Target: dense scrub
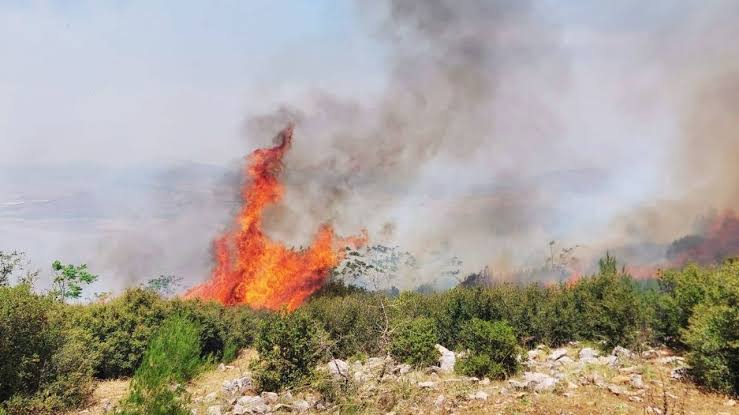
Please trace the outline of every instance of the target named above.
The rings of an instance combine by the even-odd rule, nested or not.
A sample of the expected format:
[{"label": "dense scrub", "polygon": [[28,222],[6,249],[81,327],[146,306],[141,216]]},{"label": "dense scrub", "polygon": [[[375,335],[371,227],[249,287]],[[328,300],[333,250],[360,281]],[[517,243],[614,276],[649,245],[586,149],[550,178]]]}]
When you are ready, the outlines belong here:
[{"label": "dense scrub", "polygon": [[91,392],[94,366],[99,362],[99,357],[91,347],[91,338],[83,331],[75,329],[65,329],[60,305],[50,298],[33,294],[27,284],[9,288],[0,288],[0,366],[0,400],[10,414],[37,414],[54,413],[83,404]]},{"label": "dense scrub", "polygon": [[136,376],[147,356],[158,340],[155,334],[175,315],[198,328],[194,335],[199,359],[230,360],[242,347],[256,347],[261,355],[254,377],[261,388],[273,390],[309,382],[314,367],[330,358],[394,355],[397,359],[422,367],[436,359],[435,342],[450,349],[470,351],[467,358],[459,360],[458,371],[479,376],[506,377],[518,369],[511,359],[520,349],[543,343],[554,347],[573,340],[593,341],[608,349],[618,345],[632,348],[644,344],[664,343],[685,351],[695,381],[708,388],[736,394],[739,387],[739,261],[712,267],[688,266],[682,269],[664,271],[654,285],[637,282],[621,271],[612,257],[605,257],[597,274],[575,282],[551,285],[502,283],[489,287],[459,287],[440,293],[404,292],[394,296],[348,287],[336,282],[328,285],[295,314],[276,314],[195,301],[165,299],[150,289],[131,289],[110,301],[85,305],[64,304],[52,295],[36,294],[26,285],[0,287],[0,406],[11,413],[53,413],[84,404],[90,392],[92,379]]},{"label": "dense scrub", "polygon": [[432,365],[439,359],[439,352],[434,348],[438,341],[435,322],[429,318],[418,317],[414,319],[403,321],[396,327],[396,332],[392,338],[391,349],[391,355],[398,360],[416,367],[427,367]]},{"label": "dense scrub", "polygon": [[465,375],[480,377],[488,377],[492,379],[504,379],[516,373],[519,367],[518,356],[519,347],[512,327],[503,321],[493,322],[486,321],[475,318],[466,323],[462,328],[460,335],[461,345],[466,353],[457,363],[456,370]]},{"label": "dense scrub", "polygon": [[256,344],[260,357],[254,367],[254,379],[259,390],[268,391],[278,391],[284,387],[298,385],[308,380],[314,367],[319,360],[319,354],[322,350],[317,329],[317,324],[303,310],[290,314],[282,314],[265,319],[260,328]]},{"label": "dense scrub", "polygon": [[187,415],[191,413],[186,405],[183,384],[194,376],[201,366],[201,350],[200,337],[202,333],[201,325],[180,314],[174,314],[165,320],[152,339],[143,357],[142,362],[134,374],[129,395],[121,405],[119,413],[123,415]]}]

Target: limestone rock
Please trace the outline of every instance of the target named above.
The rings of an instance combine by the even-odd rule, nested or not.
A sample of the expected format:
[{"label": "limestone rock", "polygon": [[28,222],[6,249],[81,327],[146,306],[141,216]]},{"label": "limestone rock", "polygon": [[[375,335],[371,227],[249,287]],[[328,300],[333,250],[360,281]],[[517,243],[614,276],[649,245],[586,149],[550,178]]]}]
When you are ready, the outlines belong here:
[{"label": "limestone rock", "polygon": [[489,396],[486,392],[482,391],[481,391],[476,392],[476,393],[468,395],[468,398],[472,400],[476,400],[485,401],[487,400]]},{"label": "limestone rock", "polygon": [[556,361],[561,358],[567,355],[567,349],[563,348],[559,348],[552,351],[548,357],[548,360],[552,361]]},{"label": "limestone rock", "polygon": [[327,365],[329,372],[334,378],[339,379],[343,379],[349,377],[349,368],[348,364],[344,361],[339,359],[332,359]]},{"label": "limestone rock", "polygon": [[580,360],[591,361],[595,359],[599,356],[599,352],[593,348],[587,347],[586,348],[582,348],[579,352],[579,358]]},{"label": "limestone rock", "polygon": [[265,413],[269,411],[269,407],[266,403],[265,399],[260,396],[245,396],[237,399],[237,404],[244,408],[247,412],[260,414]]},{"label": "limestone rock", "polygon": [[454,371],[454,367],[456,363],[456,356],[453,352],[438,344],[435,345],[436,350],[440,352],[439,364],[442,373],[451,373]]},{"label": "limestone rock", "polygon": [[434,403],[434,406],[438,409],[443,409],[444,405],[445,405],[446,399],[444,395],[442,394],[437,397]]}]

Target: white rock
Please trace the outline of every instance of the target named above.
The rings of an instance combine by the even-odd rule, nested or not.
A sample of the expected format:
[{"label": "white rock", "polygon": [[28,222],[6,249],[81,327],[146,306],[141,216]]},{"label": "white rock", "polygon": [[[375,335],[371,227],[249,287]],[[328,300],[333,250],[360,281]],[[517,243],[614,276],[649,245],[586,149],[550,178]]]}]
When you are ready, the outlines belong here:
[{"label": "white rock", "polygon": [[616,395],[623,395],[627,393],[627,391],[623,388],[617,385],[612,384],[608,384],[610,385],[607,385],[607,389],[611,392]]},{"label": "white rock", "polygon": [[541,355],[541,351],[538,349],[534,349],[536,350],[531,350],[527,352],[527,356],[529,360],[537,360],[539,359]]},{"label": "white rock", "polygon": [[434,405],[437,409],[441,409],[443,408],[446,401],[446,399],[444,395],[442,394],[437,397],[434,403]]},{"label": "white rock", "polygon": [[644,389],[645,385],[643,381],[642,376],[638,374],[632,374],[630,377],[630,385],[637,389]]},{"label": "white rock", "polygon": [[575,361],[569,357],[568,356],[564,356],[560,358],[556,361],[556,362],[561,365],[569,365],[575,363]]},{"label": "white rock", "polygon": [[614,356],[618,358],[631,358],[633,354],[631,351],[625,348],[620,346],[616,346],[613,350],[611,354]]},{"label": "white rock", "polygon": [[206,395],[205,396],[203,400],[204,402],[209,403],[216,401],[217,395],[215,392],[211,392]]},{"label": "white rock", "polygon": [[277,393],[271,392],[263,392],[262,391],[261,396],[266,402],[270,404],[275,403],[278,401],[279,397]]},{"label": "white rock", "polygon": [[563,348],[559,348],[552,351],[548,357],[548,360],[553,361],[555,361],[567,355],[567,349]]},{"label": "white rock", "polygon": [[424,381],[426,382],[422,382],[418,383],[418,386],[422,388],[433,388],[435,385],[435,383],[430,381]]},{"label": "white rock", "polygon": [[412,369],[412,367],[408,364],[400,364],[395,368],[397,372],[401,375],[403,375],[409,373]]},{"label": "white rock", "polygon": [[439,365],[442,373],[451,373],[454,371],[454,367],[456,363],[456,356],[453,352],[438,344],[436,344],[435,347],[436,349],[441,355],[439,359]]},{"label": "white rock", "polygon": [[732,399],[730,399],[725,402],[724,401],[724,406],[731,407],[735,406],[736,405],[736,401]]},{"label": "white rock", "polygon": [[579,352],[579,359],[582,360],[589,360],[597,358],[599,356],[599,352],[593,348],[587,347],[586,348],[582,348]]},{"label": "white rock", "polygon": [[234,405],[232,409],[232,414],[235,415],[243,415],[249,413],[249,410],[247,409],[243,406],[237,403],[237,404]]},{"label": "white rock", "polygon": [[265,399],[260,396],[243,396],[237,400],[237,404],[243,407],[246,411],[259,414],[268,412],[269,408],[265,401]]},{"label": "white rock", "polygon": [[328,370],[334,378],[339,379],[347,378],[349,375],[349,368],[348,364],[344,361],[339,359],[332,359],[327,365]]},{"label": "white rock", "polygon": [[489,378],[485,377],[478,383],[481,385],[489,385],[491,382]]},{"label": "white rock", "polygon": [[299,400],[295,400],[292,404],[293,409],[298,412],[305,412],[309,410],[311,405],[310,404],[310,403],[305,400],[301,399],[297,399]]},{"label": "white rock", "polygon": [[482,391],[481,391],[476,392],[476,393],[468,395],[468,398],[472,400],[478,400],[485,401],[487,400],[489,396],[486,392]]},{"label": "white rock", "polygon": [[208,407],[206,413],[208,415],[220,415],[222,414],[220,405],[214,405]]},{"label": "white rock", "polygon": [[225,380],[222,385],[223,391],[230,394],[243,393],[251,388],[252,384],[251,379],[248,375],[243,377],[230,380]]},{"label": "white rock", "polygon": [[658,363],[663,364],[682,365],[684,362],[684,358],[683,358],[679,356],[665,356],[667,357],[662,357],[658,359],[657,360]]},{"label": "white rock", "polygon": [[544,392],[553,390],[559,380],[553,377],[543,373],[537,372],[525,372],[523,376],[523,381],[527,388],[532,389],[537,392]]},{"label": "white rock", "polygon": [[614,355],[610,355],[608,356],[602,356],[598,358],[597,357],[596,363],[600,364],[601,365],[607,365],[612,367],[616,366],[618,361],[618,357]]}]

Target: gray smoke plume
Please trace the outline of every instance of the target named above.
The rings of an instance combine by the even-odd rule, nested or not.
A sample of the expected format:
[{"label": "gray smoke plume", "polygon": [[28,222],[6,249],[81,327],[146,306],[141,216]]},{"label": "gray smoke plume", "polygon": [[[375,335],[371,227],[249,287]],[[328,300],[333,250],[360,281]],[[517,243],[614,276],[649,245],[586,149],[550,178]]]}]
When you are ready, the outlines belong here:
[{"label": "gray smoke plume", "polygon": [[[501,1],[393,1],[361,5],[371,31],[389,47],[387,88],[377,97],[353,97],[322,90],[274,113],[249,119],[246,130],[249,137],[269,136],[288,120],[297,123],[295,147],[286,159],[286,202],[270,212],[267,229],[277,238],[299,244],[307,243],[319,222],[330,221],[344,234],[368,227],[372,242],[401,245],[429,264],[434,256],[461,256],[466,272],[489,266],[501,273],[544,264],[549,254],[548,241],[556,240],[557,249],[579,245],[574,252],[586,266],[607,249],[615,249],[633,263],[659,262],[669,241],[691,231],[698,218],[714,209],[739,208],[737,193],[737,66],[739,47],[729,40],[739,35],[727,16],[737,16],[737,6],[729,2],[710,2],[697,7],[687,2],[671,8],[665,2],[644,7],[642,14],[630,15],[641,6],[632,1],[611,9],[592,6],[563,11],[551,2]],[[423,278],[409,278],[409,284],[438,283],[436,270],[425,269]]]}]

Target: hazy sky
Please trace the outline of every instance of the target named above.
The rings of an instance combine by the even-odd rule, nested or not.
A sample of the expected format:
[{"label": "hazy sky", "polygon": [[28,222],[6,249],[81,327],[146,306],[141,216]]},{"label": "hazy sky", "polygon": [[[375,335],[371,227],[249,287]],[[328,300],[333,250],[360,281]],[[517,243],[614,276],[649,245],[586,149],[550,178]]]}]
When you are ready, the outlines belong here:
[{"label": "hazy sky", "polygon": [[[272,216],[271,231],[277,238],[301,245],[321,222],[330,221],[345,235],[367,226],[371,236],[418,252],[445,249],[451,254],[464,252],[471,271],[500,260],[515,266],[540,263],[551,239],[591,247],[593,256],[612,246],[657,242],[664,244],[691,231],[696,218],[711,209],[739,208],[739,169],[733,156],[739,152],[739,25],[739,3],[733,0],[580,2],[555,0],[201,1],[85,1],[29,2],[0,0],[0,166],[51,166],[90,162],[107,167],[166,166],[179,161],[206,163],[233,170],[244,155],[267,143],[286,117],[299,120],[294,147],[286,159],[287,202]],[[147,235],[100,236],[100,223],[94,222],[84,245],[63,223],[4,222],[0,205],[0,249],[12,249],[15,244],[46,259],[62,256],[74,261],[111,257],[98,268],[133,278],[165,272],[200,255],[192,280],[208,272],[208,245],[234,207],[217,198],[205,197],[208,206],[192,202]],[[115,224],[115,229],[136,229],[161,219],[137,210],[136,221]],[[120,265],[157,251],[167,259],[153,255],[150,267],[143,265],[131,271]],[[1,188],[25,178],[0,180],[0,197],[20,192]],[[29,188],[22,200],[44,197]],[[153,213],[162,196],[156,194],[149,203]],[[198,234],[192,244],[180,235]]]},{"label": "hazy sky", "polygon": [[265,110],[287,92],[318,88],[360,95],[377,84],[384,74],[381,68],[382,50],[360,26],[351,2],[339,1],[153,1],[70,1],[32,2],[0,1],[0,159],[2,163],[39,163],[90,160],[103,163],[123,163],[145,160],[190,160],[221,163],[239,157],[245,152],[240,125],[254,108]]}]

